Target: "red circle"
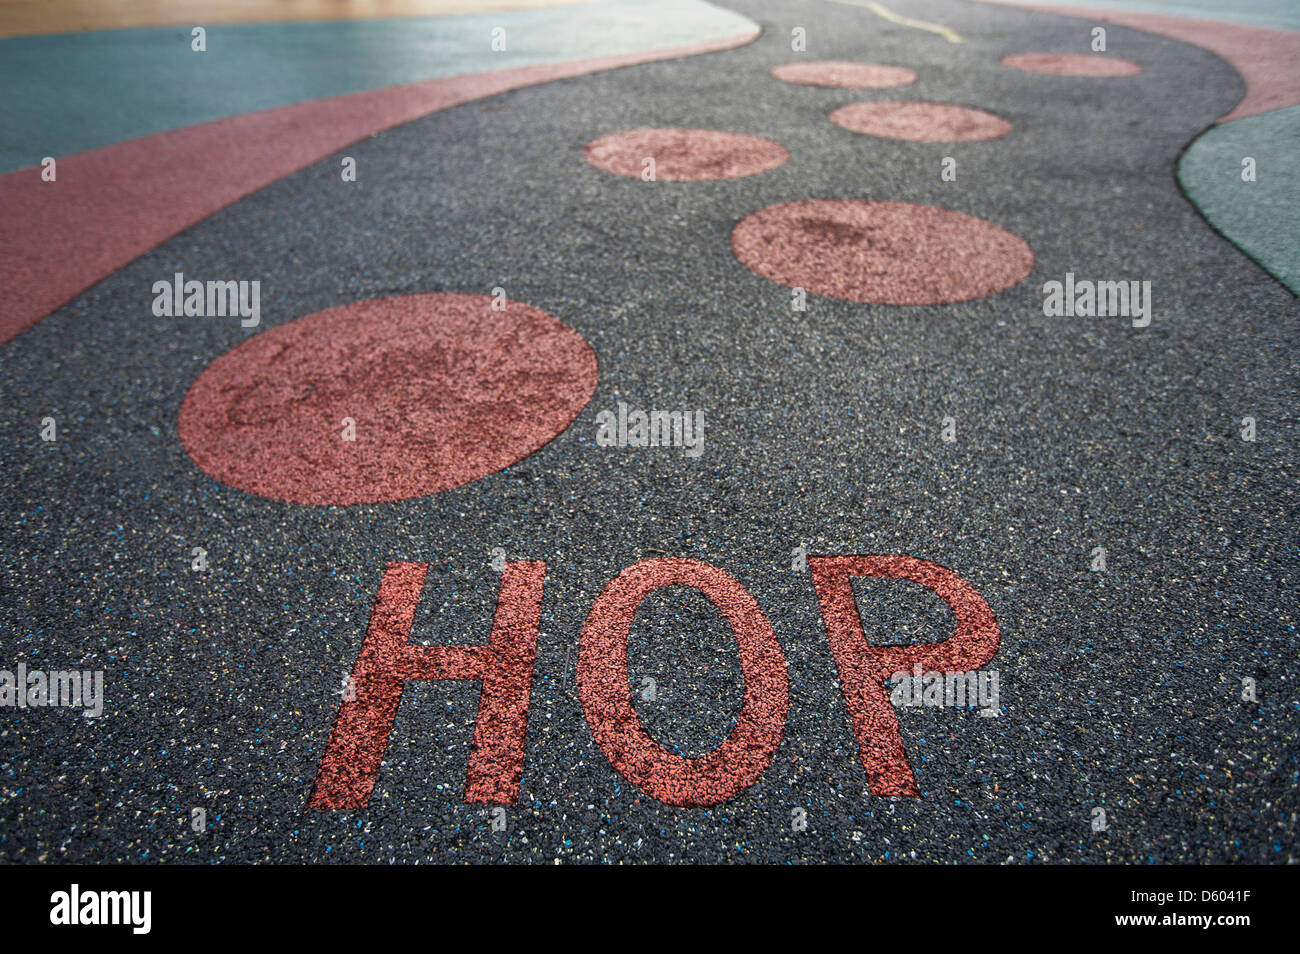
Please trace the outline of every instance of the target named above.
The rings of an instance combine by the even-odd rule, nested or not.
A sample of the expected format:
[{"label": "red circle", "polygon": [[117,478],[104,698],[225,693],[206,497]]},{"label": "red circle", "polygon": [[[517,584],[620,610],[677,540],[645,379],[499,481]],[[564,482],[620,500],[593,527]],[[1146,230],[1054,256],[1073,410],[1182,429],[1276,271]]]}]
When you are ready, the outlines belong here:
[{"label": "red circle", "polygon": [[1000,60],[1006,66],[1034,73],[1088,77],[1110,77],[1134,75],[1143,72],[1139,64],[1122,58],[1098,55],[1078,54],[1029,53],[1008,55]]},{"label": "red circle", "polygon": [[952,142],[985,140],[999,138],[1011,131],[1012,124],[991,113],[961,105],[913,101],[879,101],[849,104],[830,113],[831,121],[850,131],[884,138],[930,142]]},{"label": "red circle", "polygon": [[887,88],[905,86],[915,82],[918,76],[914,71],[899,67],[843,61],[793,62],[776,67],[770,72],[775,78],[789,83],[831,88]]},{"label": "red circle", "polygon": [[741,263],[757,273],[786,286],[800,288],[828,297],[879,304],[922,305],[953,303],[991,295],[1023,280],[1034,267],[1033,252],[1022,239],[997,225],[962,213],[923,204],[851,200],[804,200],[761,208],[738,223],[732,234],[732,249]]},{"label": "red circle", "polygon": [[[493,310],[493,297],[467,294],[423,294],[361,301],[305,316],[254,336],[213,361],[194,382],[181,405],[178,424],[181,441],[194,463],[214,479],[252,494],[300,504],[335,505],[397,501],[461,486],[516,463],[561,433],[589,401],[597,382],[596,354],[578,333],[544,311],[502,298],[505,310]],[[355,441],[344,440],[345,417],[354,421]]]},{"label": "red circle", "polygon": [[597,167],[622,176],[641,178],[646,168],[645,159],[654,158],[654,179],[666,181],[700,181],[743,177],[767,171],[780,166],[788,160],[789,152],[777,143],[753,135],[713,130],[674,128],[641,128],[606,135],[590,142],[584,149],[586,159]]}]

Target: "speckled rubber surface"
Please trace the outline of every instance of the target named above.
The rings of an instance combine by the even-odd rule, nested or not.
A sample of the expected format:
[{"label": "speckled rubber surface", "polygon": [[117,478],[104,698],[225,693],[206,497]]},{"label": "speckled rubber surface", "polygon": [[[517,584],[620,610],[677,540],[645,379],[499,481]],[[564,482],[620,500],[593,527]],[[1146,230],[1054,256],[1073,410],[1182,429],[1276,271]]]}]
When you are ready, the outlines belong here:
[{"label": "speckled rubber surface", "polygon": [[[1173,165],[1183,145],[1241,98],[1243,84],[1227,63],[1194,46],[1112,25],[1108,53],[1141,64],[1142,74],[1103,79],[1031,74],[999,63],[1009,53],[1087,51],[1078,20],[950,0],[917,0],[907,14],[958,30],[962,45],[842,5],[727,0],[766,32],[745,48],[559,81],[444,110],[350,147],[358,180],[345,183],[335,156],[263,189],[149,252],[0,348],[0,664],[104,671],[104,714],[92,720],[71,709],[0,710],[0,857],[7,861],[176,861],[1295,862],[1299,724],[1295,700],[1296,300],[1205,223],[1177,188]],[[190,460],[177,433],[181,402],[202,370],[253,335],[325,309],[386,297],[449,292],[491,296],[496,288],[574,329],[597,355],[597,389],[571,426],[524,460],[456,489],[391,503],[320,507],[263,499],[216,482]],[[775,756],[753,785],[713,807],[668,807],[619,775],[594,737],[580,699],[578,640],[594,601],[624,568],[663,557],[703,561],[737,580],[769,621],[787,666],[788,710]],[[489,806],[462,802],[480,692],[476,681],[408,684],[368,807],[357,811],[308,808],[313,785],[389,561],[429,563],[410,638],[444,646],[487,642],[501,579],[491,551],[547,564],[519,798],[494,832]],[[999,718],[928,706],[897,711],[919,798],[871,796],[812,577],[791,555],[903,554],[946,567],[976,590],[998,622]],[[959,304],[883,305],[807,295],[806,310],[792,310],[792,290],[744,267],[731,250],[735,225],[761,208],[807,199],[860,199],[936,206],[997,224],[1033,250],[1033,272],[1009,288]],[[745,699],[736,642],[709,598],[680,587],[649,595],[627,641],[635,708],[651,737],[675,756],[705,756],[728,735]],[[582,149],[599,136],[640,127],[704,128],[760,136],[788,149],[790,160],[757,176],[704,182],[641,181],[593,168]],[[1005,117],[1013,131],[982,143],[930,143],[862,137],[828,121],[833,109],[865,98],[963,104]],[[936,642],[953,634],[954,614],[934,592],[898,579],[860,578],[853,585],[866,636],[874,643]],[[261,281],[261,319],[154,317],[152,285],[179,272],[198,280]],[[1044,283],[1074,280],[1151,282],[1152,320],[1044,316]],[[894,90],[829,89],[778,82],[795,26],[807,30],[807,57],[914,69],[917,82]],[[704,412],[704,448],[599,446],[597,417],[621,407]],[[194,547],[206,550],[207,571],[191,571]],[[40,439],[45,417],[57,422],[57,441]]]}]

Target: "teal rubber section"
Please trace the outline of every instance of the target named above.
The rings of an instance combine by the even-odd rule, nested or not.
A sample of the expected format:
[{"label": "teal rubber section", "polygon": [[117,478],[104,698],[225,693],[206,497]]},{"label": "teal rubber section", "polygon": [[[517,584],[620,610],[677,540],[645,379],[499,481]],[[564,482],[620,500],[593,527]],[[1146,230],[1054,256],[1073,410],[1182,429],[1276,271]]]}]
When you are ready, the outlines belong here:
[{"label": "teal rubber section", "polygon": [[[1300,296],[1300,106],[1292,106],[1214,126],[1191,144],[1178,163],[1178,179],[1189,198],[1217,229],[1294,293]],[[1243,158],[1255,159],[1255,182],[1242,180]]]},{"label": "teal rubber section", "polygon": [[[0,39],[0,152],[0,174],[38,164],[44,156],[58,157],[188,125],[306,101],[449,76],[639,52],[724,39],[757,29],[752,20],[700,0],[599,0],[593,3],[528,10],[425,18],[206,26],[206,52],[192,51],[190,27],[131,29]],[[505,51],[492,51],[492,29],[505,28]]]}]

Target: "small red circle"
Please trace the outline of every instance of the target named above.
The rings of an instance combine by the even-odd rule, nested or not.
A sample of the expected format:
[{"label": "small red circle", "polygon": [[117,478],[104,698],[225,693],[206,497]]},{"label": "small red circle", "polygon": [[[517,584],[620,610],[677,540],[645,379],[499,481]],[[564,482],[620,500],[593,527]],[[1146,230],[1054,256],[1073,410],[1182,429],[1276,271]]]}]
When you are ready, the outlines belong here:
[{"label": "small red circle", "polygon": [[463,294],[424,294],[362,301],[302,317],[256,335],[214,360],[195,380],[179,409],[179,438],[195,464],[214,479],[251,494],[300,504],[340,505],[404,500],[462,486],[517,462],[562,433],[588,402],[597,384],[596,354],[578,333],[544,311],[502,298]]},{"label": "small red circle", "polygon": [[830,88],[887,88],[905,86],[915,82],[918,76],[914,71],[899,67],[843,61],[793,62],[776,67],[771,72],[775,78],[789,83]]},{"label": "small red circle", "polygon": [[879,101],[849,104],[830,113],[830,121],[850,131],[885,138],[929,142],[954,142],[988,140],[1002,137],[1012,130],[1011,123],[991,113],[961,105],[913,101]]},{"label": "small red circle", "polygon": [[828,297],[876,304],[923,305],[954,303],[990,295],[1021,282],[1033,269],[1034,257],[1028,245],[1013,233],[979,218],[946,209],[907,203],[843,199],[839,200],[804,200],[765,207],[742,219],[732,232],[732,249],[742,264],[770,280]]},{"label": "small red circle", "polygon": [[584,149],[585,158],[594,166],[622,176],[668,181],[698,181],[737,178],[764,172],[780,166],[789,159],[789,152],[777,143],[753,135],[713,130],[674,128],[641,128],[606,135],[590,142]]},{"label": "small red circle", "polygon": [[1083,54],[1026,53],[1004,56],[1001,61],[1006,66],[1034,73],[1086,77],[1111,77],[1135,75],[1142,72],[1142,67],[1137,63],[1117,57]]}]

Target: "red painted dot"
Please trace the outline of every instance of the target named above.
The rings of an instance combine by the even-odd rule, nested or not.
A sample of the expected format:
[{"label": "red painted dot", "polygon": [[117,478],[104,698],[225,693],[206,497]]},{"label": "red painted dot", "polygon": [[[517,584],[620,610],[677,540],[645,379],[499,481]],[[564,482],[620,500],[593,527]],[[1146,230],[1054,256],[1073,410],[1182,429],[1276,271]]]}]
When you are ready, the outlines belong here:
[{"label": "red painted dot", "polygon": [[775,78],[789,83],[832,88],[885,88],[905,86],[916,81],[917,75],[914,71],[898,67],[842,61],[820,61],[804,63],[791,63],[776,67],[771,72]]},{"label": "red painted dot", "polygon": [[[588,403],[597,383],[596,354],[579,334],[546,312],[511,301],[503,311],[492,310],[492,297],[466,294],[424,294],[362,301],[312,314],[256,335],[215,360],[197,378],[182,403],[179,418],[180,440],[194,462],[214,479],[252,494],[301,504],[334,505],[397,501],[461,486],[516,463],[560,434]],[[345,417],[354,421],[355,441],[344,441]]]},{"label": "red painted dot", "polygon": [[592,141],[585,147],[584,154],[588,161],[599,168],[624,176],[641,178],[648,166],[646,159],[653,159],[654,179],[666,181],[696,181],[735,178],[757,174],[781,166],[790,158],[787,150],[775,142],[751,135],[713,130],[672,128],[642,128],[610,134]]},{"label": "red painted dot", "polygon": [[1028,245],[1016,235],[990,222],[966,214],[925,205],[861,200],[805,200],[765,207],[742,219],[732,232],[732,249],[742,264],[770,280],[828,297],[879,304],[926,305],[960,302],[993,294],[1023,280],[1033,268],[1034,256]]},{"label": "red painted dot", "polygon": [[1116,57],[1082,54],[1029,53],[1004,56],[1001,61],[1006,66],[1034,73],[1088,77],[1109,77],[1134,75],[1142,72],[1142,67],[1134,62]]},{"label": "red painted dot", "polygon": [[1000,117],[982,110],[957,105],[914,101],[880,101],[849,104],[830,113],[831,122],[851,131],[884,138],[931,142],[953,142],[985,140],[999,138],[1011,131],[1013,125]]}]

